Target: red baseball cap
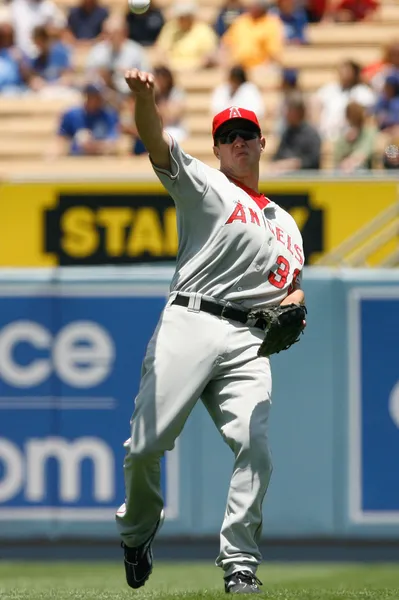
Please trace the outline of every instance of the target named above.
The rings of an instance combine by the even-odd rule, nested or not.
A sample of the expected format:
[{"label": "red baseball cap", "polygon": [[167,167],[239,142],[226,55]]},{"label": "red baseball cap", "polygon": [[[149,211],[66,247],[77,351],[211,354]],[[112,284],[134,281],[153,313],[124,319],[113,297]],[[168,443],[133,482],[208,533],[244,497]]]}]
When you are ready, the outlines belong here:
[{"label": "red baseball cap", "polygon": [[261,132],[260,125],[256,115],[254,112],[243,108],[233,106],[226,109],[214,116],[212,126],[212,135],[214,138],[218,129],[225,123],[235,119],[240,119],[248,121],[257,127],[260,134]]}]

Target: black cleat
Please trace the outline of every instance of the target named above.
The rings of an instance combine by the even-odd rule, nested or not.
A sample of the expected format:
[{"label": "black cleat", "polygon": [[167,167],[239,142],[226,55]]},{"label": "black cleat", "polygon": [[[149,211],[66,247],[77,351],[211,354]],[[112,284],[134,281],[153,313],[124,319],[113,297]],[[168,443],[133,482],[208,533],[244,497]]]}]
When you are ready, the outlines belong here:
[{"label": "black cleat", "polygon": [[263,583],[249,571],[241,571],[233,573],[230,577],[225,578],[225,593],[244,594],[251,594],[262,593],[259,587]]},{"label": "black cleat", "polygon": [[139,547],[128,547],[122,541],[121,545],[124,551],[124,560],[126,579],[127,582],[130,587],[136,589],[142,587],[148,579],[152,572],[153,564],[152,543],[156,534],[162,525],[164,520],[164,511],[162,511],[160,518],[153,532],[147,541]]}]

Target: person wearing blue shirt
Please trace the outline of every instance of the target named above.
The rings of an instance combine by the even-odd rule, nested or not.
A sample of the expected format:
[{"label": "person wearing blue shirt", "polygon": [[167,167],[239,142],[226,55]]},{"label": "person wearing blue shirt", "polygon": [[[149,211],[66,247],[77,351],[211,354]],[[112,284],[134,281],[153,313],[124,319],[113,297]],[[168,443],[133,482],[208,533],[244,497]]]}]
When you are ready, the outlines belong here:
[{"label": "person wearing blue shirt", "polygon": [[98,4],[98,0],[81,0],[80,4],[71,8],[68,17],[68,25],[69,31],[73,36],[75,40],[93,40],[99,37],[101,33],[103,24],[109,15],[108,9]]},{"label": "person wearing blue shirt", "polygon": [[377,125],[380,130],[384,132],[384,137],[386,145],[382,163],[385,169],[399,169],[399,74],[399,69],[394,67],[385,78],[383,89],[376,103],[371,112],[374,114]]},{"label": "person wearing blue shirt", "polygon": [[144,46],[152,46],[156,41],[161,30],[165,23],[165,19],[161,10],[157,7],[155,2],[152,0],[148,10],[144,13],[140,14],[135,14],[128,9],[125,16],[128,30],[128,38]]},{"label": "person wearing blue shirt", "polygon": [[12,26],[8,23],[0,23],[0,93],[5,94],[18,94],[26,89],[24,80],[26,75],[27,58],[14,44],[14,34]]},{"label": "person wearing blue shirt", "polygon": [[278,0],[278,5],[270,9],[270,13],[275,14],[280,18],[284,28],[284,34],[286,43],[291,44],[307,44],[306,33],[306,29],[308,22],[307,16],[304,8],[295,6],[294,0]]},{"label": "person wearing blue shirt", "polygon": [[69,47],[61,42],[52,40],[48,30],[45,26],[36,26],[33,31],[32,37],[38,53],[29,61],[30,73],[29,85],[33,90],[38,91],[47,84],[70,85],[72,82],[72,67]]},{"label": "person wearing blue shirt", "polygon": [[391,72],[386,78],[382,92],[377,101],[373,111],[375,115],[378,126],[380,130],[386,130],[393,127],[399,126],[399,70]]},{"label": "person wearing blue shirt", "polygon": [[66,111],[61,117],[58,133],[59,144],[57,154],[66,154],[78,156],[87,155],[106,155],[116,153],[119,134],[119,114],[112,108],[105,105],[103,87],[93,83],[87,85],[84,90],[85,96],[84,104]]}]

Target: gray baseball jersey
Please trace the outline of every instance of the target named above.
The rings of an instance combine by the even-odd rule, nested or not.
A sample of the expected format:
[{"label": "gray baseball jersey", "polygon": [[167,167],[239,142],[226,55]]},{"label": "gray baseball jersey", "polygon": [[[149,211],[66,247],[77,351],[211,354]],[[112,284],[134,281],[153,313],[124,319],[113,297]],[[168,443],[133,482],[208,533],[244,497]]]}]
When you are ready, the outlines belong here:
[{"label": "gray baseball jersey", "polygon": [[184,292],[193,292],[244,305],[249,308],[258,308],[280,303],[286,296],[289,290],[300,286],[300,275],[304,262],[302,238],[294,219],[283,209],[265,197],[228,178],[220,171],[210,167],[186,153],[172,139],[171,144],[171,172],[155,167],[156,174],[176,204],[179,245],[176,269],[171,285],[171,291]]}]

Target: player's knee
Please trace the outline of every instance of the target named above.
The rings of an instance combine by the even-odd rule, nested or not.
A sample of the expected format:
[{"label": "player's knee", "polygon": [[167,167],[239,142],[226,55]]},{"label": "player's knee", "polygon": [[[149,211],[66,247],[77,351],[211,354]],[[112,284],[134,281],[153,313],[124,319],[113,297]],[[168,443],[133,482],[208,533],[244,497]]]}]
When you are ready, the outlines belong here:
[{"label": "player's knee", "polygon": [[267,436],[268,428],[268,420],[270,408],[270,403],[265,401],[258,403],[250,414],[245,414],[228,422],[223,426],[222,431],[226,441],[232,449],[236,456],[239,454],[251,457],[258,456],[260,461],[264,464],[271,464],[271,457],[269,449]]},{"label": "player's knee", "polygon": [[163,455],[166,450],[172,450],[174,445],[168,444],[165,446],[162,439],[157,439],[153,437],[137,436],[139,437],[132,436],[124,445],[126,452],[126,458],[130,457],[130,460],[143,461],[161,456]]},{"label": "player's knee", "polygon": [[252,470],[259,473],[270,476],[273,468],[271,451],[270,450],[267,436],[265,432],[258,432],[249,438],[249,458]]},{"label": "player's knee", "polygon": [[271,475],[273,469],[271,452],[268,444],[267,431],[260,428],[251,429],[251,427],[243,428],[239,429],[235,427],[226,427],[223,432],[226,441],[235,454],[236,459],[239,459],[242,465],[249,464],[254,472],[257,472]]},{"label": "player's knee", "polygon": [[267,439],[264,443],[264,447],[260,455],[261,467],[262,472],[266,474],[270,477],[272,473],[273,469],[273,465],[271,452],[268,444]]},{"label": "player's knee", "polygon": [[134,460],[144,460],[154,454],[155,454],[155,449],[151,443],[147,443],[147,441],[144,437],[136,438],[132,436],[124,443],[124,447],[126,452],[125,459],[125,463]]}]

